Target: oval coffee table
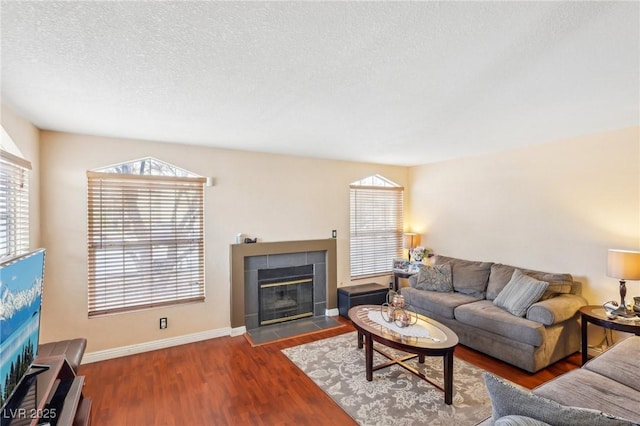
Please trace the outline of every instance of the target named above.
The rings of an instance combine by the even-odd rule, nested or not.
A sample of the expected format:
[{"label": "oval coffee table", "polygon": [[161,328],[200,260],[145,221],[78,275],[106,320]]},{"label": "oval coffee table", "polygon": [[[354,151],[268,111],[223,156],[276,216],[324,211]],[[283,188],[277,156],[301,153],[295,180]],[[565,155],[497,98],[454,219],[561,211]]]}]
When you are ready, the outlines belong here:
[{"label": "oval coffee table", "polygon": [[[444,392],[446,404],[451,405],[453,394],[453,358],[455,346],[459,343],[458,337],[452,330],[440,323],[421,315],[417,314],[417,323],[409,327],[422,327],[427,330],[430,337],[417,337],[404,335],[369,318],[369,311],[380,311],[380,305],[360,305],[352,308],[348,311],[348,315],[358,333],[358,348],[362,348],[364,337],[366,378],[370,382],[373,378],[373,371],[396,364],[401,366]],[[418,362],[424,363],[425,356],[442,356],[444,364],[444,388],[435,383],[417,370],[404,362],[418,356]],[[386,346],[412,354],[401,358],[396,359],[381,351],[375,350],[390,360],[380,365],[373,366],[374,341]]]}]

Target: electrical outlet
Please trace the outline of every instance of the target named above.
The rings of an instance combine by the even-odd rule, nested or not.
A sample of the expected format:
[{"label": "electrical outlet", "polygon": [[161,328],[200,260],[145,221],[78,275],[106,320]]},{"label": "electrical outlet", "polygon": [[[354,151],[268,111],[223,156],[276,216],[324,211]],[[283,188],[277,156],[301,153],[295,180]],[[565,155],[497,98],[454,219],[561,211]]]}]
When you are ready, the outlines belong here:
[{"label": "electrical outlet", "polygon": [[332,230],[332,238],[337,238],[337,230]]},{"label": "electrical outlet", "polygon": [[159,321],[159,328],[162,329],[166,329],[168,325],[167,318],[165,317],[161,317]]}]

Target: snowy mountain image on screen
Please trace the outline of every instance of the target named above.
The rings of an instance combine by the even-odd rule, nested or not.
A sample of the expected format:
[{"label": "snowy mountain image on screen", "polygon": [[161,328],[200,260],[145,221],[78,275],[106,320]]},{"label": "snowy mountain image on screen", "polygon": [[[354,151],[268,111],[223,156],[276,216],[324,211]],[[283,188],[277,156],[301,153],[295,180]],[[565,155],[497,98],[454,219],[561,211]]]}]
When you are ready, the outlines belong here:
[{"label": "snowy mountain image on screen", "polygon": [[4,340],[15,331],[14,325],[22,324],[26,322],[28,318],[38,313],[40,302],[42,288],[41,279],[35,279],[32,286],[26,289],[17,289],[13,291],[8,287],[4,281],[6,277],[2,275],[0,285],[1,298],[0,309],[0,342]]}]

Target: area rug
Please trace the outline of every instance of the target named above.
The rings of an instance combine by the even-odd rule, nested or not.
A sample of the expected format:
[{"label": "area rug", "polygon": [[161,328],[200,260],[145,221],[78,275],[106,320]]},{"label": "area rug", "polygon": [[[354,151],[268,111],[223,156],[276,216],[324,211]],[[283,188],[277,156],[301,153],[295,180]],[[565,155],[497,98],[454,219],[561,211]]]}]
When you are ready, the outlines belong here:
[{"label": "area rug", "polygon": [[[368,382],[365,377],[364,349],[358,349],[356,331],[345,334],[282,350],[284,354],[325,392],[360,425],[397,425],[402,426],[425,425],[474,425],[491,416],[491,405],[482,376],[483,370],[454,357],[454,386],[453,405],[444,404],[444,393],[427,382],[397,365],[374,371],[372,381]],[[419,364],[416,359],[407,362],[443,387],[443,357],[426,357],[424,364]],[[374,343],[376,348],[396,357],[405,353]],[[374,365],[385,362],[387,358],[374,351]]]}]

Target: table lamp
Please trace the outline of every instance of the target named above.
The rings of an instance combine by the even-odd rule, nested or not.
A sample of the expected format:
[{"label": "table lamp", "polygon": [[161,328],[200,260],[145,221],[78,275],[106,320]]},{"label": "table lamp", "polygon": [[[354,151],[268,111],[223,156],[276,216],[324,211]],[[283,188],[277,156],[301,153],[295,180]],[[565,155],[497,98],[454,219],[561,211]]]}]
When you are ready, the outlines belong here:
[{"label": "table lamp", "polygon": [[420,244],[420,235],[415,233],[404,233],[403,243],[403,247],[408,250],[408,259],[410,263],[411,261],[411,251]]},{"label": "table lamp", "polygon": [[623,250],[617,250],[609,249],[608,253],[607,276],[619,279],[620,302],[620,306],[610,314],[626,317],[632,317],[636,314],[632,309],[628,309],[625,301],[626,293],[626,280],[640,280],[640,252]]}]

